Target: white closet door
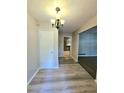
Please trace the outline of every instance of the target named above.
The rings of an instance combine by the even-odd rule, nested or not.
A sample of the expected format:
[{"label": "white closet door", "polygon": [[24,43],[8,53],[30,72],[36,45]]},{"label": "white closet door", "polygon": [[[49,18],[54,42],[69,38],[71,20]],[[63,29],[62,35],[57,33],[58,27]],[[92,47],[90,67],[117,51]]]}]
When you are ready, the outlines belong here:
[{"label": "white closet door", "polygon": [[55,48],[56,46],[55,34],[56,35],[54,31],[39,31],[39,35],[40,49],[40,67],[43,68],[57,68],[58,66],[58,56],[56,54],[58,51],[59,50]]}]

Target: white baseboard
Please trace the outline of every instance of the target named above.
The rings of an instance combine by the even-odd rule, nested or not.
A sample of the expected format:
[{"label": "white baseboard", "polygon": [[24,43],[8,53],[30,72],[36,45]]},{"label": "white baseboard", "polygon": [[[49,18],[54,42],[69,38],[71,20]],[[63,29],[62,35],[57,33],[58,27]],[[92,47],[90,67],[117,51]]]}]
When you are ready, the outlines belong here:
[{"label": "white baseboard", "polygon": [[33,75],[29,80],[27,84],[28,86],[29,84],[39,71],[41,69],[39,68],[38,68]]},{"label": "white baseboard", "polygon": [[75,58],[71,55],[70,55],[72,59],[76,62],[78,62],[76,58]]}]

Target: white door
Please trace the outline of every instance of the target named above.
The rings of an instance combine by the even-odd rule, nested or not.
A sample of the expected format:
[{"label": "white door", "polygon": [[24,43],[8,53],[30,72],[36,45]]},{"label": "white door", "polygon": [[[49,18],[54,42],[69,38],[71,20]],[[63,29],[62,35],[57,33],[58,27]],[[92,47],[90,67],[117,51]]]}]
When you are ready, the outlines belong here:
[{"label": "white door", "polygon": [[[57,31],[39,31],[39,35],[40,49],[40,67],[43,68],[58,68],[58,56],[56,54],[58,51],[59,50],[55,48],[56,46],[55,34],[56,35],[58,35],[54,33]],[[57,37],[56,39],[58,39]]]}]

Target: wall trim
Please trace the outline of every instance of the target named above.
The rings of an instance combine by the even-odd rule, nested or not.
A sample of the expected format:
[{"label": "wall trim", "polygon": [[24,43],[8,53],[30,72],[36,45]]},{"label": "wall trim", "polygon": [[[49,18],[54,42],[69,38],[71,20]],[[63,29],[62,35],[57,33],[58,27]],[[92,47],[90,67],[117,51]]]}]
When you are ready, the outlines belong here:
[{"label": "wall trim", "polygon": [[78,62],[78,60],[71,55],[69,56],[76,62]]},{"label": "wall trim", "polygon": [[36,75],[39,71],[40,69],[40,67],[39,67],[32,76],[28,81],[27,85],[29,85],[32,80]]}]

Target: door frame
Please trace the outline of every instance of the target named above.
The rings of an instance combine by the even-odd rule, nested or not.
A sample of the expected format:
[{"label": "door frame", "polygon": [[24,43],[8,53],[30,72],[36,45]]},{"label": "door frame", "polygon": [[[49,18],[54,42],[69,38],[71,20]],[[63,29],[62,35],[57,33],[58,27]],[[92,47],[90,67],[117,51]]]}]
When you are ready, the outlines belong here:
[{"label": "door frame", "polygon": [[62,40],[63,42],[63,50],[62,48],[63,52],[63,58],[64,56],[64,37],[70,37],[71,41],[70,52],[70,57],[72,54],[72,36],[68,35],[64,35]]}]

